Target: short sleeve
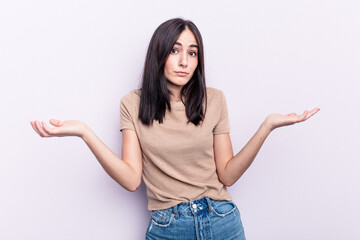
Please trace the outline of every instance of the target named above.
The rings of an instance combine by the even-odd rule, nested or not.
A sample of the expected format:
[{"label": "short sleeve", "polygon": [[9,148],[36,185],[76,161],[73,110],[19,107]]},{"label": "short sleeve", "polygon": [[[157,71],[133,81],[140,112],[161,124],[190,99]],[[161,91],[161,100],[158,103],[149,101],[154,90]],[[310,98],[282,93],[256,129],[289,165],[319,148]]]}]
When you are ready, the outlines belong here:
[{"label": "short sleeve", "polygon": [[132,101],[132,95],[131,93],[127,93],[121,100],[120,107],[120,131],[124,130],[125,129],[135,130],[134,123],[134,115],[133,111],[134,107]]},{"label": "short sleeve", "polygon": [[222,91],[219,91],[220,95],[220,104],[219,119],[215,127],[214,126],[213,134],[220,134],[229,133],[230,129],[230,127],[228,115],[228,111],[225,97]]}]

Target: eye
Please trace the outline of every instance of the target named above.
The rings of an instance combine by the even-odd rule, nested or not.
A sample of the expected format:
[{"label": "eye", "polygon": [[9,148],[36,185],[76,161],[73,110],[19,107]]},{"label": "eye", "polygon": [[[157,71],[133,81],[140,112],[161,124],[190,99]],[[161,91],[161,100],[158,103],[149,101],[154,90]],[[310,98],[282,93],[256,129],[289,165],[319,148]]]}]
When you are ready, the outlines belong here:
[{"label": "eye", "polygon": [[178,53],[178,50],[174,48],[171,50],[171,53]]},{"label": "eye", "polygon": [[193,51],[189,53],[191,54],[190,55],[195,57],[196,55],[197,57],[197,52]]}]

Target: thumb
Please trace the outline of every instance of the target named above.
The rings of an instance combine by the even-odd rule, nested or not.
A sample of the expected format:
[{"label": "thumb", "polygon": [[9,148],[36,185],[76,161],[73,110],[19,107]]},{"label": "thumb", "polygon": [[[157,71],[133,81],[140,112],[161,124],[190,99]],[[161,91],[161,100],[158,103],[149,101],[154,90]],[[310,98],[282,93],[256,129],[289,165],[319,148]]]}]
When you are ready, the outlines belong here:
[{"label": "thumb", "polygon": [[63,122],[59,120],[55,119],[50,119],[49,122],[53,125],[58,127],[62,126]]}]

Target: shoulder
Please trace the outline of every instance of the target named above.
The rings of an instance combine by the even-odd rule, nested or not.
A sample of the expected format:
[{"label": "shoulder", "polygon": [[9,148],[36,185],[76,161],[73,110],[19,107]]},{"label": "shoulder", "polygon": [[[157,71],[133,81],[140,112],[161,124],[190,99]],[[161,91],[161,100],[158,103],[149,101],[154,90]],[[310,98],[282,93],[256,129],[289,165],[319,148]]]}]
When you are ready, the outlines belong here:
[{"label": "shoulder", "polygon": [[130,99],[135,97],[136,99],[136,97],[140,98],[141,92],[141,90],[139,89],[134,89],[136,90],[132,90],[130,91],[121,98],[124,99]]},{"label": "shoulder", "polygon": [[210,87],[205,88],[207,89],[207,92],[208,96],[216,96],[223,95],[223,94],[222,90],[216,88]]},{"label": "shoulder", "polygon": [[207,87],[207,96],[208,102],[217,101],[215,102],[222,101],[223,98],[225,98],[223,92],[220,90],[215,88],[209,87]]},{"label": "shoulder", "polygon": [[132,104],[139,103],[140,99],[141,91],[140,89],[134,89],[136,90],[132,90],[126,94],[122,97],[121,102],[123,104]]},{"label": "shoulder", "polygon": [[140,89],[136,89],[129,92],[122,97],[120,104],[120,108],[122,112],[126,112],[134,116],[138,114],[139,107],[140,103],[140,99],[141,91]]}]

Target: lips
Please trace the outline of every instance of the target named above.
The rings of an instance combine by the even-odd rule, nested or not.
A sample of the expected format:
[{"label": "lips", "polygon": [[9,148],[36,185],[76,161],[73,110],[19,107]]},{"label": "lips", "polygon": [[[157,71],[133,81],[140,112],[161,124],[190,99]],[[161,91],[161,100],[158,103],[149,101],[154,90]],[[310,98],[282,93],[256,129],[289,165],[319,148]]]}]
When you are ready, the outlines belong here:
[{"label": "lips", "polygon": [[188,75],[190,73],[179,71],[175,71],[175,73],[179,76],[184,77]]}]

